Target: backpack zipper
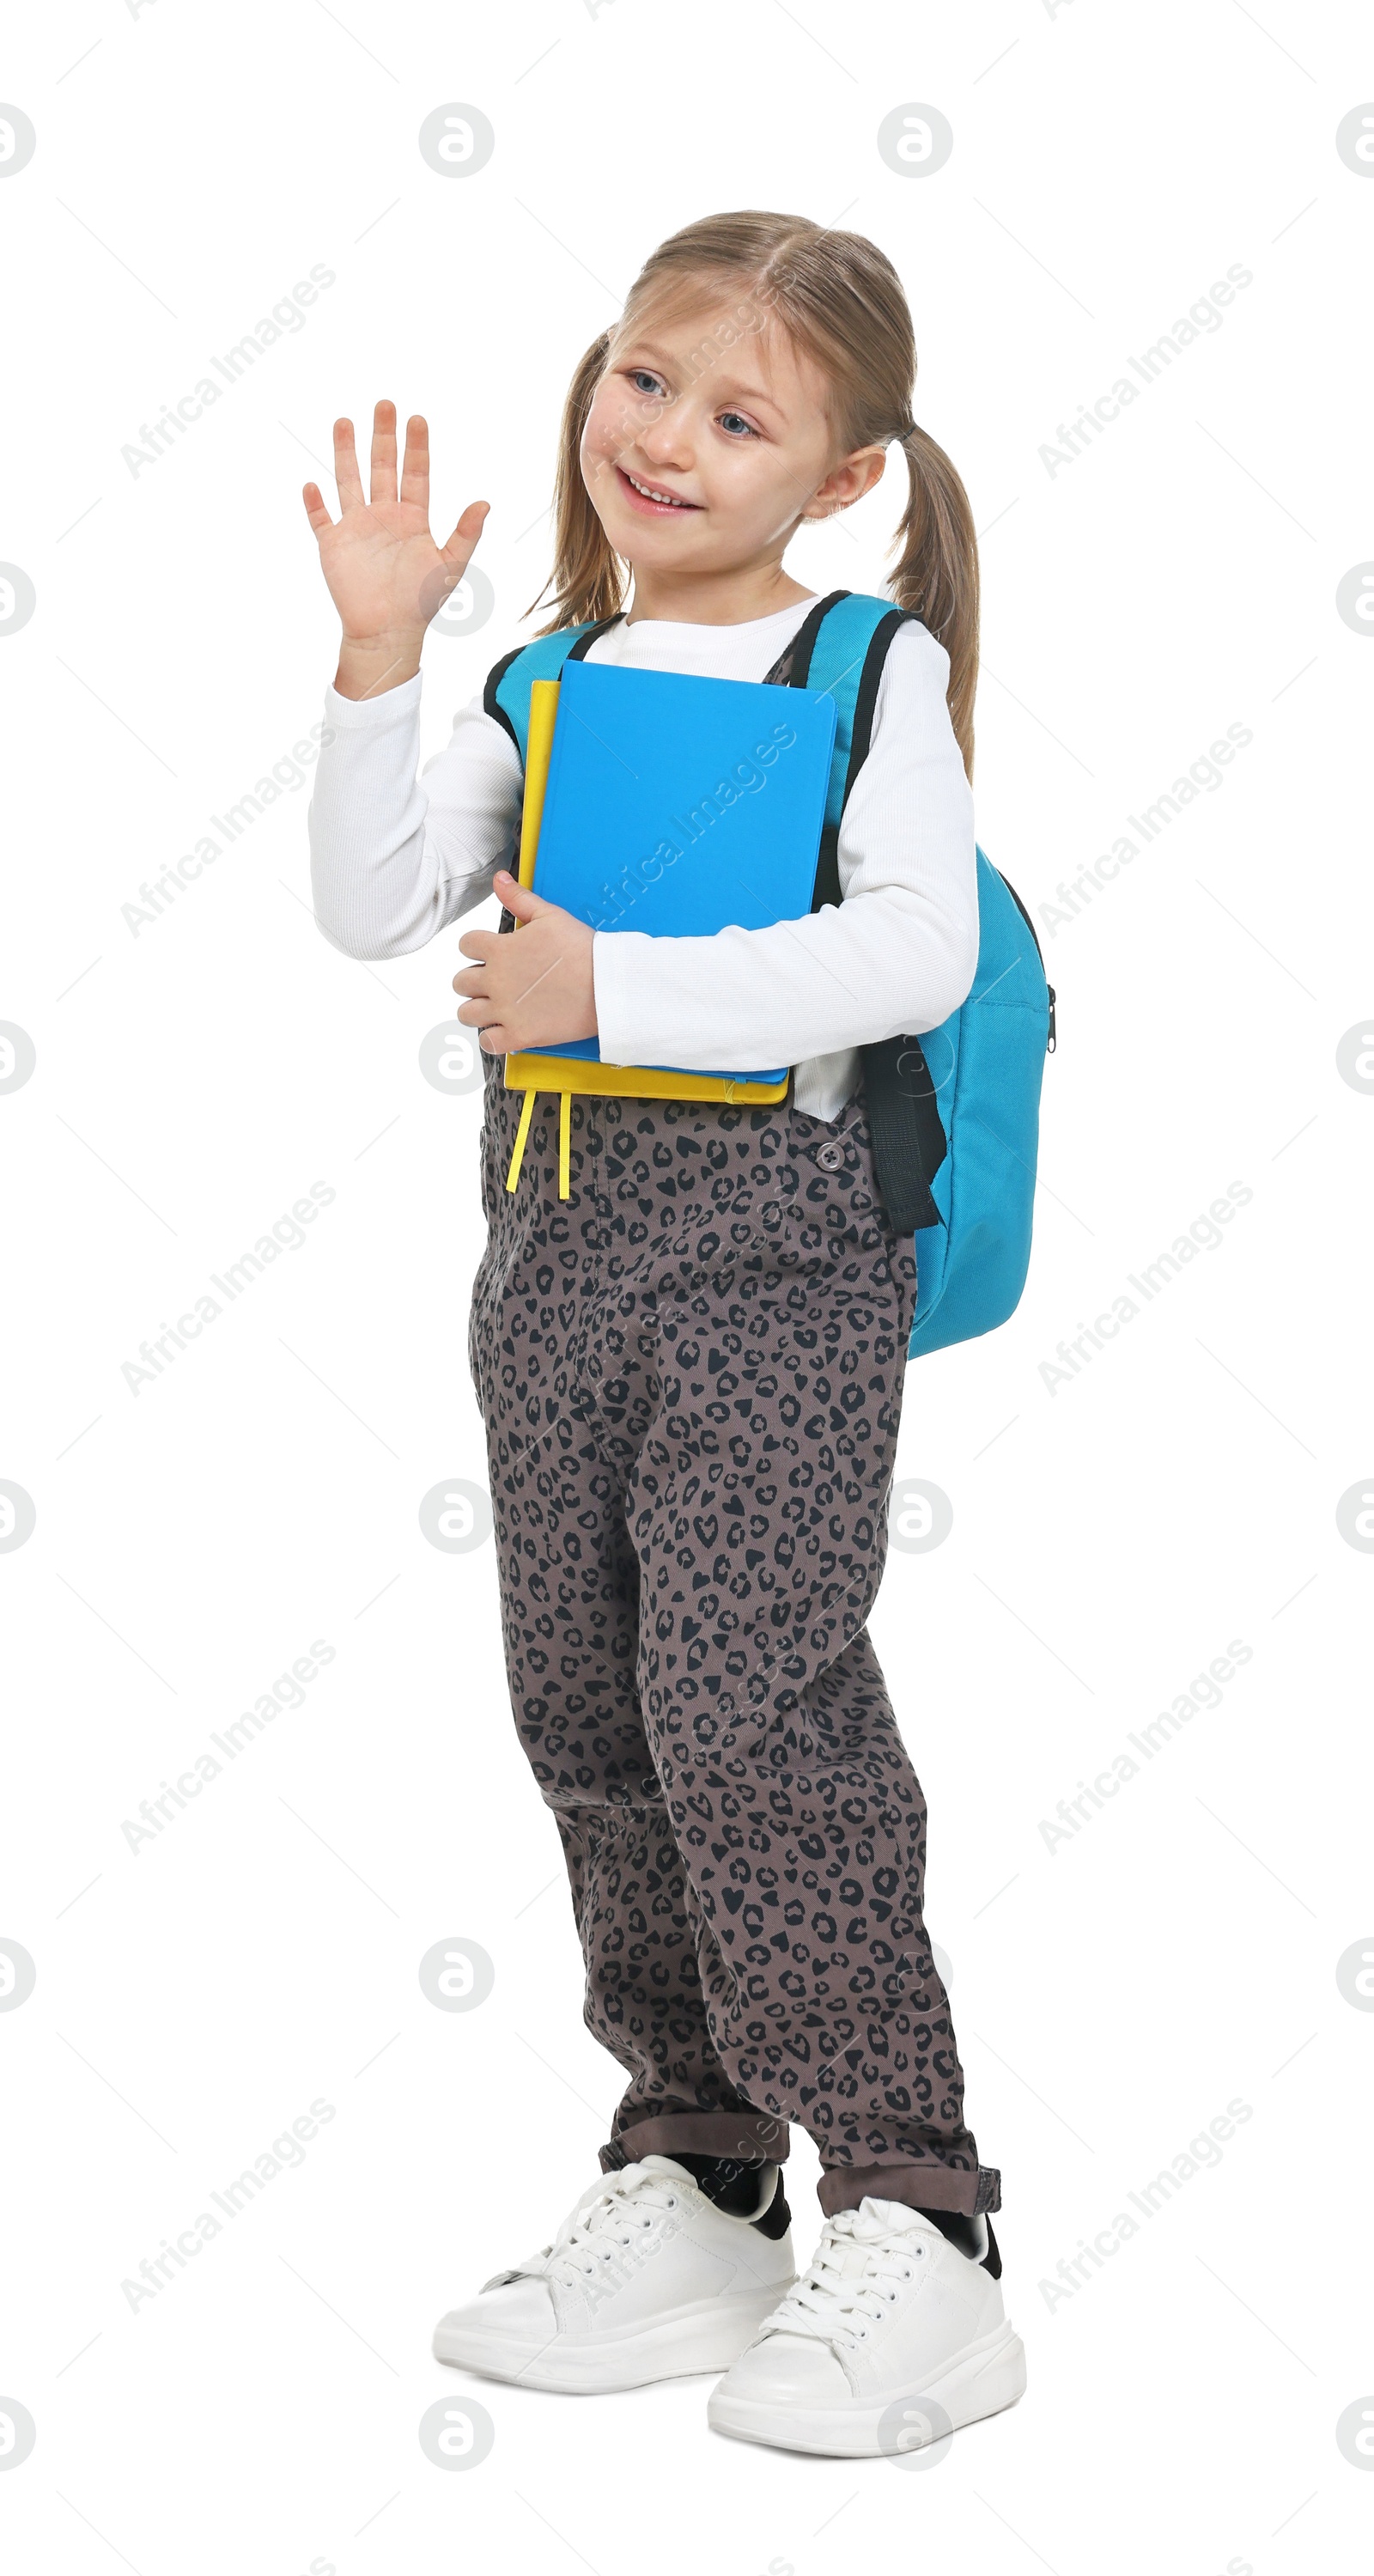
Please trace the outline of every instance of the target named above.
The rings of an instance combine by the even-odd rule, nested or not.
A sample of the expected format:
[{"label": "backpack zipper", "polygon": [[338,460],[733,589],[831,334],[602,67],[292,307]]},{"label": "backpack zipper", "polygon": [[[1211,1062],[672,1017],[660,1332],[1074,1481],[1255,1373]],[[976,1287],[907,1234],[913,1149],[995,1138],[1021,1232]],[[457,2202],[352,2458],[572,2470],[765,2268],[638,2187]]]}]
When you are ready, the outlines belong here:
[{"label": "backpack zipper", "polygon": [[[1006,889],[1010,893],[1030,932],[1035,945],[1038,959],[1044,972],[1043,954],[1033,921],[1026,907],[1014,888],[1001,872],[997,871]],[[1046,979],[1049,1012],[1046,1052],[1057,1051],[1055,988]]]}]

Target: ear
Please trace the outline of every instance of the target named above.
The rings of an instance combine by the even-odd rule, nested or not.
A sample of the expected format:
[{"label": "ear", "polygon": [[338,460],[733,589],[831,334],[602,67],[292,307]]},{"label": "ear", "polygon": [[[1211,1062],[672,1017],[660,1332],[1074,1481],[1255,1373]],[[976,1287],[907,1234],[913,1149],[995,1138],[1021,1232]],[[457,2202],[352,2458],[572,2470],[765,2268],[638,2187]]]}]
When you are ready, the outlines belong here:
[{"label": "ear", "polygon": [[817,489],[802,515],[805,519],[822,519],[850,506],[874,488],[884,474],[887,450],[881,445],[872,445],[855,451],[833,468]]}]

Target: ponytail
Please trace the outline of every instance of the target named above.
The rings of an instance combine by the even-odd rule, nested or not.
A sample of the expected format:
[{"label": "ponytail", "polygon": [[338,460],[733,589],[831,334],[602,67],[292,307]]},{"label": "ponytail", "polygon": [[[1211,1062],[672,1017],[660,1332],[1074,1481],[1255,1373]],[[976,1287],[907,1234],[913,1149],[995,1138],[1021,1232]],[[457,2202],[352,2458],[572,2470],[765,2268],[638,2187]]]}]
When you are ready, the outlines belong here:
[{"label": "ponytail", "polygon": [[974,704],[978,667],[979,561],[972,513],[963,483],[947,454],[924,430],[910,423],[901,439],[910,475],[910,496],[893,545],[902,552],[888,585],[898,605],[914,611],[949,655],[948,702],[953,729],[970,779],[974,752]]},{"label": "ponytail", "polygon": [[587,490],[580,464],[581,441],[597,385],[602,375],[612,336],[608,329],[589,346],[573,375],[563,410],[554,498],[554,562],[550,576],[527,615],[552,597],[553,617],[539,633],[554,633],[568,626],[609,617],[621,608],[625,594],[625,576],[621,560],[610,545]]}]

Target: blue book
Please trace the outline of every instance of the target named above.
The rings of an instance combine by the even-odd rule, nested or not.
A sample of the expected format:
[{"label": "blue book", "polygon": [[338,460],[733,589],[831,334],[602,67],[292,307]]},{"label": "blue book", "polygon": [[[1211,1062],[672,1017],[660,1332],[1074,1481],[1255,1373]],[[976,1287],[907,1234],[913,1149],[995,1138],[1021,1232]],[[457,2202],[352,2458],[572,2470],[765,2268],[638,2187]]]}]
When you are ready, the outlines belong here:
[{"label": "blue book", "polygon": [[[727,927],[759,929],[810,912],[828,791],[836,718],[832,696],[779,686],[603,666],[582,660],[564,662],[534,878],[536,892],[599,930],[666,936],[711,935]],[[538,1050],[541,1056],[600,1062],[599,1043],[593,1038]],[[712,1076],[752,1084],[782,1084],[788,1070]]]}]

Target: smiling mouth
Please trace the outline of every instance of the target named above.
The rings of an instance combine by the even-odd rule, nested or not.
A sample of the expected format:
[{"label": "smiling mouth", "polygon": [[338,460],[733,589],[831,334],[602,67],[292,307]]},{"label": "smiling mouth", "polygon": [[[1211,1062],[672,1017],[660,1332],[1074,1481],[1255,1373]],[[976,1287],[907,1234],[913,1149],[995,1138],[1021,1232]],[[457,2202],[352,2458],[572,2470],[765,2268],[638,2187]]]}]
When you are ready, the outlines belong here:
[{"label": "smiling mouth", "polygon": [[617,465],[615,471],[626,490],[632,506],[653,514],[694,511],[702,506],[685,500],[661,487],[647,485],[628,473],[626,469]]}]

